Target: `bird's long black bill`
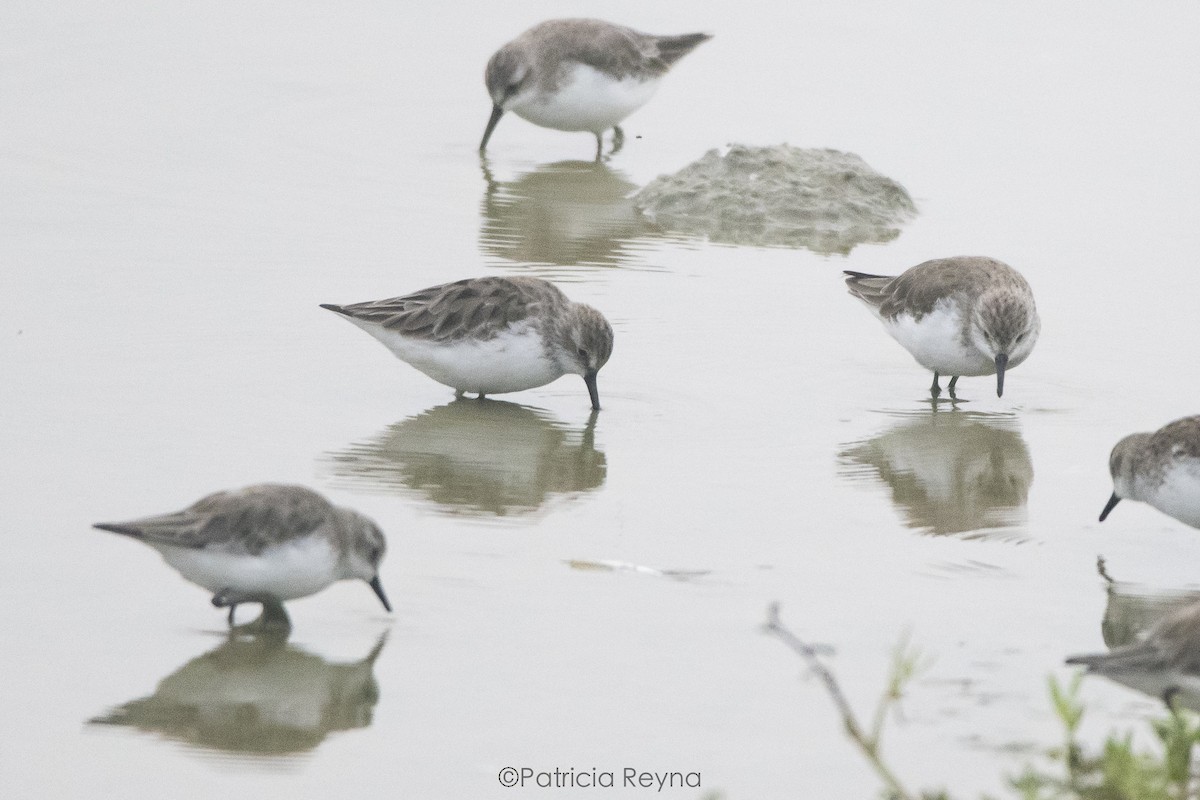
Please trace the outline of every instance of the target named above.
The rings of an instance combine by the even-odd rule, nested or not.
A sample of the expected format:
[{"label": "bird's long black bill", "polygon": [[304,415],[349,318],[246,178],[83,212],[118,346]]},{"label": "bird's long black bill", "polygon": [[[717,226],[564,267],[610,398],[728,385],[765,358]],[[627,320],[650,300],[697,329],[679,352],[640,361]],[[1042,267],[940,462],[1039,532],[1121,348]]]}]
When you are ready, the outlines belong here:
[{"label": "bird's long black bill", "polygon": [[584,379],[590,396],[592,409],[597,411],[600,410],[600,405],[597,384],[597,372],[590,372],[584,375]]},{"label": "bird's long black bill", "polygon": [[505,110],[499,106],[494,106],[479,147],[479,152],[483,153],[486,149],[489,139]]},{"label": "bird's long black bill", "polygon": [[1121,498],[1114,492],[1103,509],[1099,517],[1099,521],[1103,522],[1107,517],[1115,506],[1119,503]]},{"label": "bird's long black bill", "polygon": [[129,536],[136,538],[140,538],[139,532],[130,525],[121,523],[96,523],[91,527],[101,530]]},{"label": "bird's long black bill", "polygon": [[377,575],[368,583],[382,603],[384,607],[389,613],[393,610],[387,598],[378,575]]},{"label": "bird's long black bill", "polygon": [[996,356],[995,360],[997,380],[997,396],[1002,397],[1004,385],[1005,371],[1008,360],[1007,354],[1001,353]]}]

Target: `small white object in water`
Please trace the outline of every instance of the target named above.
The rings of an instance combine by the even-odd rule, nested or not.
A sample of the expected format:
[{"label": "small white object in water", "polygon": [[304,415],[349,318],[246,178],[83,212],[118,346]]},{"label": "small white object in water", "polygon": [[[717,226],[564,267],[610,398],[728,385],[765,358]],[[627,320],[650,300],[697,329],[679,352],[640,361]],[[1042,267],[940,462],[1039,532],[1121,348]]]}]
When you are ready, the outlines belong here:
[{"label": "small white object in water", "polygon": [[654,577],[684,580],[709,574],[708,570],[662,570],[632,563],[612,560],[585,560],[574,559],[565,561],[572,569],[601,571],[628,572]]}]

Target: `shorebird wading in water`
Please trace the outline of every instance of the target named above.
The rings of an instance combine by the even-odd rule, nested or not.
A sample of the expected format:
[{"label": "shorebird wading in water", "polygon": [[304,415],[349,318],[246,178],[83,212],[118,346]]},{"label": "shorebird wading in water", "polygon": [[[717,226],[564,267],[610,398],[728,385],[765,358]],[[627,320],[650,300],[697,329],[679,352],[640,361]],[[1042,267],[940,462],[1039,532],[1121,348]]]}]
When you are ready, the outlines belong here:
[{"label": "shorebird wading in water", "polygon": [[997,375],[997,396],[1002,396],[1006,371],[1022,363],[1030,355],[1039,335],[1040,323],[1030,286],[1016,270],[997,260],[984,257],[954,257],[924,262],[895,277],[845,271],[849,293],[863,301],[882,322],[887,332],[911,353],[918,363],[934,372],[930,393],[935,400],[940,394],[939,375],[951,375],[948,392],[953,399],[959,376]]},{"label": "shorebird wading in water", "polygon": [[1200,602],[1193,602],[1170,612],[1153,626],[1140,641],[1117,647],[1106,653],[1071,656],[1065,660],[1067,664],[1085,666],[1090,673],[1099,674],[1147,693],[1159,696],[1169,708],[1174,708],[1176,696],[1188,707],[1200,708]]},{"label": "shorebird wading in water", "polygon": [[384,536],[374,522],[355,511],[330,504],[323,496],[302,486],[264,484],[208,495],[184,510],[117,523],[97,523],[93,527],[131,537],[152,546],[183,578],[214,593],[212,605],[229,608],[229,621],[232,626],[236,605],[248,602],[261,603],[264,613],[254,625],[269,627],[291,627],[281,602],[311,595],[342,579],[359,579],[368,583],[386,609],[392,611],[379,578],[379,567],[386,548]]},{"label": "shorebird wading in water", "polygon": [[626,27],[594,19],[554,19],[536,25],[499,49],[490,59],[485,70],[485,84],[494,106],[479,148],[482,154],[501,116],[508,110],[541,127],[567,131],[591,131],[597,139],[597,159],[601,155],[603,131],[613,128],[613,153],[620,149],[625,137],[618,123],[647,102],[673,64],[712,36],[702,33],[667,36],[645,34]]},{"label": "shorebird wading in water", "polygon": [[569,372],[583,376],[594,410],[600,410],[596,373],[608,362],[613,346],[613,330],[602,314],[590,306],[570,301],[556,286],[544,280],[526,277],[480,277],[431,287],[405,296],[344,306],[325,304],[320,306],[339,314],[383,343],[394,355],[439,382],[454,388],[459,396],[468,391],[483,396],[520,391],[545,385]]},{"label": "shorebird wading in water", "polygon": [[1200,415],[1183,418],[1170,423],[1152,433],[1135,433],[1121,439],[1110,453],[1110,471],[1115,489],[1099,518],[1102,523],[1121,499],[1129,499],[1144,502],[1190,526],[1200,528]]}]

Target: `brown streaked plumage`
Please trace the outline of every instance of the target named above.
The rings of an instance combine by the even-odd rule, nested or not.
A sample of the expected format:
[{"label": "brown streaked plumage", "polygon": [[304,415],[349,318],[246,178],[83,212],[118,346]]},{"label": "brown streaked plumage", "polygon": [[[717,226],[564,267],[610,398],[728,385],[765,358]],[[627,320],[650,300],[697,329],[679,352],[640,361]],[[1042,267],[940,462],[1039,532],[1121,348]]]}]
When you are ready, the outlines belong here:
[{"label": "brown streaked plumage", "polygon": [[1122,438],[1111,451],[1109,463],[1114,489],[1099,518],[1102,523],[1121,499],[1129,499],[1144,502],[1188,525],[1200,528],[1200,414],[1175,420],[1152,433],[1135,433]]},{"label": "brown streaked plumage", "polygon": [[339,579],[361,579],[369,584],[387,610],[391,610],[377,573],[386,548],[385,537],[373,521],[350,509],[334,506],[319,494],[301,485],[259,484],[241,489],[212,493],[183,510],[119,523],[97,523],[93,527],[140,540],[157,550],[185,579],[214,592],[213,605],[230,608],[230,623],[237,604],[256,601],[264,605],[264,618],[288,624],[281,602],[316,593]]},{"label": "brown streaked plumage", "polygon": [[[304,487],[263,484],[230,491],[221,491],[206,496],[184,510],[142,518],[122,523],[96,523],[96,528],[129,536],[152,545],[164,545],[192,549],[217,548],[244,555],[259,556],[266,548],[309,535],[327,522],[332,506],[320,495]],[[344,538],[345,528],[338,526],[334,529],[339,538]]]},{"label": "brown streaked plumage", "polygon": [[[650,98],[657,82],[673,64],[711,36],[703,33],[662,36],[647,34],[619,25],[595,19],[555,19],[538,24],[499,49],[490,59],[485,71],[485,83],[494,107],[479,148],[482,154],[500,117],[507,109],[540,126],[569,131],[591,131],[597,137],[597,156],[601,151],[603,130],[614,128],[613,152],[619,149],[624,137],[618,123]],[[585,86],[590,79],[577,73],[581,65],[598,73],[599,85]]]},{"label": "brown streaked plumage", "polygon": [[544,280],[522,277],[508,278],[491,276],[465,279],[424,289],[402,296],[341,306],[322,303],[322,307],[359,320],[375,323],[386,329],[408,336],[438,342],[451,342],[464,339],[490,339],[509,326],[547,310],[555,311],[571,303],[556,286]]},{"label": "brown streaked plumage", "polygon": [[998,260],[971,255],[926,261],[894,277],[845,271],[849,293],[863,301],[884,324],[887,331],[923,365],[935,373],[930,392],[935,399],[940,393],[939,374],[951,374],[949,389],[953,399],[958,376],[997,375],[997,394],[1002,396],[1005,371],[1022,363],[1032,351],[1040,330],[1040,322],[1030,287],[1020,273]]},{"label": "brown streaked plumage", "polygon": [[584,304],[572,302],[555,285],[540,279],[524,277],[480,277],[439,285],[398,297],[343,306],[323,303],[322,307],[338,313],[378,339],[399,358],[460,394],[470,391],[481,396],[537,388],[569,372],[583,376],[595,409],[600,408],[595,376],[611,355],[614,336],[610,325],[599,311]]},{"label": "brown streaked plumage", "polygon": [[1186,704],[1194,707],[1200,696],[1200,602],[1193,602],[1169,613],[1153,626],[1140,641],[1117,647],[1107,653],[1076,655],[1066,659],[1067,664],[1085,666],[1090,672],[1100,674],[1137,689],[1159,696],[1170,706],[1175,695],[1181,694]]}]

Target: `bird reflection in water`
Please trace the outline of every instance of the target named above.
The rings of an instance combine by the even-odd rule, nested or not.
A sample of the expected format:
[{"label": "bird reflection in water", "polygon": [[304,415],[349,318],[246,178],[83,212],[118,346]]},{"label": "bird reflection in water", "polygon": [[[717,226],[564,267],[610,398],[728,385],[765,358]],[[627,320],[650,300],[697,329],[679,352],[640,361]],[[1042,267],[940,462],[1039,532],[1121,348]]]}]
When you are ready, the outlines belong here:
[{"label": "bird reflection in water", "polygon": [[593,491],[605,482],[607,470],[605,454],[595,448],[595,411],[582,429],[571,429],[544,410],[509,402],[492,400],[459,399],[393,424],[373,438],[327,455],[327,462],[336,480],[355,488],[389,492],[402,488],[424,497],[442,512],[491,517],[527,514],[540,510],[551,498]]},{"label": "bird reflection in water", "polygon": [[130,701],[88,721],[92,724],[135,728],[206,751],[248,756],[285,756],[314,750],[330,733],[369,726],[380,692],[372,669],[386,642],[386,631],[365,658],[353,663],[334,663],[287,642],[285,633],[254,636],[231,636],[217,648],[194,658],[161,681],[152,696]]},{"label": "bird reflection in water", "polygon": [[507,261],[525,264],[570,266],[577,265],[618,266],[634,260],[634,241],[652,235],[654,230],[635,207],[629,196],[638,188],[621,173],[602,163],[579,161],[564,161],[539,166],[511,181],[496,181],[484,159],[481,165],[487,186],[482,203],[481,249],[487,254]]},{"label": "bird reflection in water", "polygon": [[998,531],[1021,524],[1034,472],[1029,452],[1011,416],[951,411],[947,412],[905,414],[885,432],[871,439],[846,445],[839,455],[844,474],[854,480],[886,483],[891,489],[894,504],[901,510],[909,527],[933,534],[957,534],[984,531],[989,538],[1013,538]]}]

